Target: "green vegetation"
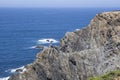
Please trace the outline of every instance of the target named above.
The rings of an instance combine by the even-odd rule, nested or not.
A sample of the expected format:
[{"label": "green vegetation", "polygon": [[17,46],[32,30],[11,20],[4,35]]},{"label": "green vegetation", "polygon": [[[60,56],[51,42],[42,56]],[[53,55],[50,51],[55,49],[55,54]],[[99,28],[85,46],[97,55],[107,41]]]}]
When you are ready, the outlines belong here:
[{"label": "green vegetation", "polygon": [[113,80],[113,79],[118,77],[119,76],[120,78],[120,70],[115,70],[117,71],[112,71],[103,75],[91,78],[87,79],[90,80]]}]

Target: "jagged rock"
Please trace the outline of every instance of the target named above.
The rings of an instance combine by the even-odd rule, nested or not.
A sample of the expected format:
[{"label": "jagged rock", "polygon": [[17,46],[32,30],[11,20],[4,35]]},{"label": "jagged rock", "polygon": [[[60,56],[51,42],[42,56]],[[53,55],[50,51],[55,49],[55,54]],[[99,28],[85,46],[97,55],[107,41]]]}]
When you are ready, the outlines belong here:
[{"label": "jagged rock", "polygon": [[39,49],[43,49],[45,47],[41,45],[38,45],[34,48]]},{"label": "jagged rock", "polygon": [[117,70],[120,65],[120,11],[116,11],[112,12],[107,12],[101,13],[96,15],[96,17],[92,19],[90,24],[86,28],[72,32],[67,32],[64,38],[62,39],[61,40],[60,47],[58,48],[52,47],[44,48],[41,52],[37,54],[37,57],[33,64],[29,65],[27,65],[26,71],[20,74],[11,76],[9,80],[86,80],[90,77],[97,76],[112,70]]}]

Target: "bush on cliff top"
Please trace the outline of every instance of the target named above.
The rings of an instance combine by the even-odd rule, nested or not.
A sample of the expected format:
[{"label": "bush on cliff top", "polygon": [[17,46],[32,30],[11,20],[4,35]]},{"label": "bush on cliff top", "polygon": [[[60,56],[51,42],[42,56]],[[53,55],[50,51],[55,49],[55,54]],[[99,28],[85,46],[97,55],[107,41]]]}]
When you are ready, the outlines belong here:
[{"label": "bush on cliff top", "polygon": [[120,70],[115,70],[117,71],[112,71],[103,75],[91,78],[87,79],[90,80],[114,80],[114,78],[116,78],[120,76]]}]

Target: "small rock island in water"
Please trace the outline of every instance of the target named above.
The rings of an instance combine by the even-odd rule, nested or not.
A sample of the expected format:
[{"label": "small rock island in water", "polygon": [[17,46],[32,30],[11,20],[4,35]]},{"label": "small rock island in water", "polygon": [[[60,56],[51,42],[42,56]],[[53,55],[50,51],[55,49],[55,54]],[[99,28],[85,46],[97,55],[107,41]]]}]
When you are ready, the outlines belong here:
[{"label": "small rock island in water", "polygon": [[[114,11],[110,12],[105,12],[98,14],[92,19],[90,23],[86,28],[72,32],[67,32],[63,38],[61,39],[60,46],[58,47],[52,47],[44,48],[41,52],[37,54],[37,57],[35,61],[31,64],[29,64],[25,67],[26,69],[24,72],[17,74],[12,75],[9,79],[10,80],[88,80],[88,78],[92,77],[99,76],[108,72],[120,69],[120,11]],[[117,79],[115,80],[120,80],[115,78],[112,80]],[[120,77],[120,72],[118,76]],[[93,79],[96,80],[100,80],[98,79]]]}]

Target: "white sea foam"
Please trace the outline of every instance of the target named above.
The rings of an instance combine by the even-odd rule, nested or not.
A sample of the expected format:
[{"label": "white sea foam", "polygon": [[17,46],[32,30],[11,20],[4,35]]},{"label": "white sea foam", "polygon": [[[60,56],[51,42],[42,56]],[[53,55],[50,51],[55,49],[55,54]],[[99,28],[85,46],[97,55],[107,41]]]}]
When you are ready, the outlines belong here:
[{"label": "white sea foam", "polygon": [[56,40],[51,38],[45,38],[47,39],[42,39],[38,40],[38,44],[47,44],[51,42],[52,40],[52,43],[58,43],[60,42]]},{"label": "white sea foam", "polygon": [[23,71],[21,73],[27,70],[26,69],[24,66],[21,67],[13,69],[9,69],[4,72],[16,73],[15,72],[17,71],[15,70],[22,69]]},{"label": "white sea foam", "polygon": [[33,46],[29,47],[29,49],[33,49],[37,47],[36,46]]},{"label": "white sea foam", "polygon": [[79,31],[81,29],[75,29],[75,31]]},{"label": "white sea foam", "polygon": [[[37,42],[38,45],[41,44],[47,44],[51,43],[52,40],[52,43],[58,43],[60,42],[52,38],[41,38],[43,39],[39,39]],[[36,46],[32,46],[26,49],[34,49],[38,46],[36,44]]]},{"label": "white sea foam", "polygon": [[8,77],[3,77],[5,78],[0,78],[0,80],[8,80],[10,78]]},{"label": "white sea foam", "polygon": [[11,73],[14,73],[16,70],[21,69],[23,70],[24,68],[24,66],[21,67],[13,69],[11,69]]}]

